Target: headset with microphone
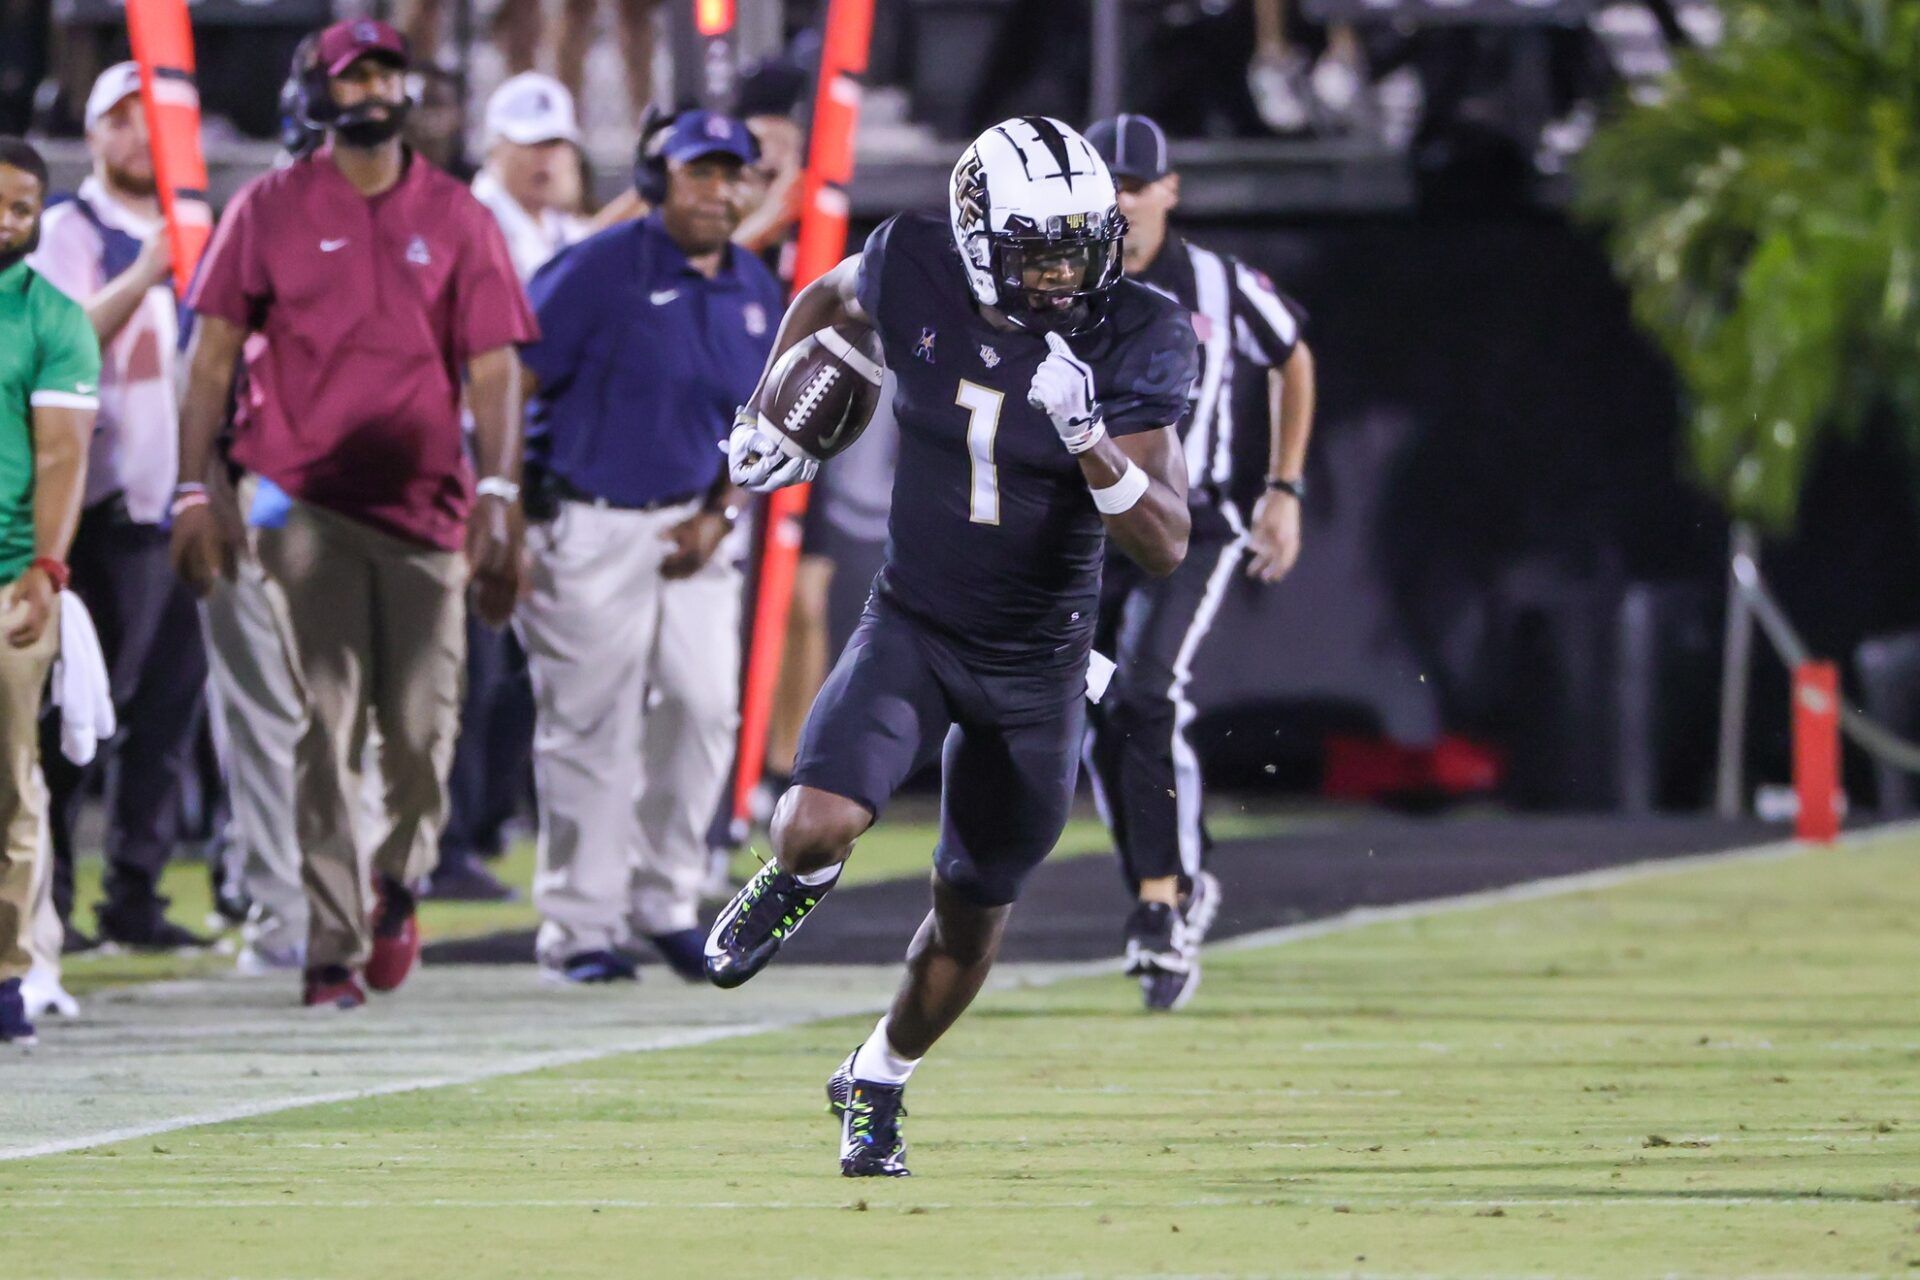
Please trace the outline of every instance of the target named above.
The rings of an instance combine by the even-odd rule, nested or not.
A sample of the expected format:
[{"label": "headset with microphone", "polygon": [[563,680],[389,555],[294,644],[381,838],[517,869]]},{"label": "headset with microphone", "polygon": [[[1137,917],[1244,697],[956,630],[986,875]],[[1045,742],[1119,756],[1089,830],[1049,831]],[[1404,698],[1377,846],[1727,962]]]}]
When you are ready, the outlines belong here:
[{"label": "headset with microphone", "polygon": [[[691,105],[668,109],[649,106],[641,121],[639,142],[636,147],[633,175],[634,190],[648,205],[658,207],[667,197],[669,173],[665,150],[678,123],[687,115],[700,109]],[[754,150],[757,159],[759,147],[755,139]]]},{"label": "headset with microphone", "polygon": [[663,151],[675,124],[690,108],[665,109],[650,104],[640,123],[639,139],[636,148],[633,173],[633,183],[637,194],[651,206],[658,206],[666,199],[669,172]]},{"label": "headset with microphone", "polygon": [[[378,143],[397,134],[404,125],[414,100],[405,94],[397,104],[387,100],[367,100],[348,108],[341,108],[333,98],[330,86],[331,74],[320,58],[320,42],[316,39],[296,80],[297,92],[293,113],[298,123],[313,131],[331,130],[340,133],[349,144],[363,142]],[[401,36],[401,57],[404,65],[411,65],[411,45]],[[373,114],[380,105],[389,108],[389,114],[382,116]]]}]

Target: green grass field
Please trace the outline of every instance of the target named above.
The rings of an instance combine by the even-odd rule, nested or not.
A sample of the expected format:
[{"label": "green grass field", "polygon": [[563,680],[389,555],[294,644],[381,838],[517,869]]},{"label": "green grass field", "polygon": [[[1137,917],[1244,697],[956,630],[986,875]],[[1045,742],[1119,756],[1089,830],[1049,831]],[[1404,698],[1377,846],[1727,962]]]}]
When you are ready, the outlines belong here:
[{"label": "green grass field", "polygon": [[1143,1016],[1123,979],[1083,979],[988,997],[914,1079],[911,1181],[849,1183],[834,1175],[832,1126],[819,1108],[822,1079],[865,1027],[846,1021],[438,1090],[306,1109],[77,1153],[0,1164],[7,1277],[682,1276],[761,1270],[784,1276],[1920,1276],[1920,841],[1910,836],[1781,860],[1740,860],[1595,891],[1448,913],[1214,956],[1195,1006],[1171,1019]]},{"label": "green grass field", "polygon": [[[428,940],[449,940],[538,927],[539,919],[529,899],[534,869],[533,841],[521,840],[491,868],[498,876],[521,891],[520,901],[501,904],[426,902],[422,908],[422,927]],[[213,975],[232,968],[232,956],[220,952],[198,955],[144,955],[117,953],[71,956],[65,966],[66,986],[77,995],[135,982]],[[886,820],[861,839],[842,882],[851,885],[902,877],[923,878],[929,873],[938,824],[909,815]],[[169,866],[162,885],[175,919],[199,930],[212,912],[211,886],[204,863],[181,861]],[[1271,835],[1285,828],[1288,820],[1270,813],[1252,813],[1225,801],[1209,813],[1209,827],[1218,840]],[[1109,853],[1113,845],[1096,817],[1074,817],[1052,857],[1056,859]],[[97,857],[82,860],[76,870],[76,919],[91,930],[94,904],[101,900],[102,863]],[[735,878],[744,882],[768,847],[763,835],[736,856]]]}]

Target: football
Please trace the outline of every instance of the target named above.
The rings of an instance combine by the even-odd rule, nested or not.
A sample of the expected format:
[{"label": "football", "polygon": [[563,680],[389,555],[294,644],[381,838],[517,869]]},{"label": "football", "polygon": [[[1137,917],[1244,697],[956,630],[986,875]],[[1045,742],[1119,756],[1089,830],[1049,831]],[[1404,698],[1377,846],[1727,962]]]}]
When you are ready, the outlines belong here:
[{"label": "football", "polygon": [[761,407],[761,426],[779,439],[784,450],[817,461],[826,461],[848,448],[867,426],[877,405],[884,371],[882,349],[877,333],[865,326],[847,323],[816,331],[791,347],[775,364]]}]

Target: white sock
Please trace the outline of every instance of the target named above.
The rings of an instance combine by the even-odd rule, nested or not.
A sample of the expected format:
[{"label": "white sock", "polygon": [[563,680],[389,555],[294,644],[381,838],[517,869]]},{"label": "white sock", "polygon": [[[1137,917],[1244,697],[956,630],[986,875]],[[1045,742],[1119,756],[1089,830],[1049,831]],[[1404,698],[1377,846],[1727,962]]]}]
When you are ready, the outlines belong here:
[{"label": "white sock", "polygon": [[823,887],[837,880],[844,864],[837,863],[812,873],[800,874],[795,877],[800,883],[809,887]]},{"label": "white sock", "polygon": [[888,1037],[888,1018],[882,1017],[869,1037],[856,1052],[853,1060],[852,1073],[856,1079],[891,1085],[904,1085],[917,1066],[920,1060],[903,1058],[896,1053]]}]

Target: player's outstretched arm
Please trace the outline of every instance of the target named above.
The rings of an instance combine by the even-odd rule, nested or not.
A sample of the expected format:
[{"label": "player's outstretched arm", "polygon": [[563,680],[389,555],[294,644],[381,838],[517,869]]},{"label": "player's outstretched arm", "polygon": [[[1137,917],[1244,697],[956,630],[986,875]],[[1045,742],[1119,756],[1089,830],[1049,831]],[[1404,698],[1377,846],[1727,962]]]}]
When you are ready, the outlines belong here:
[{"label": "player's outstretched arm", "polygon": [[768,381],[768,375],[786,352],[810,334],[833,325],[849,323],[872,327],[872,321],[858,303],[856,291],[862,255],[854,253],[800,291],[784,314],[760,380],[747,404],[747,408],[758,412]]},{"label": "player's outstretched arm", "polygon": [[1078,458],[1111,539],[1151,576],[1169,576],[1185,558],[1191,527],[1184,460],[1175,429],[1168,427],[1118,438],[1105,436]]}]

